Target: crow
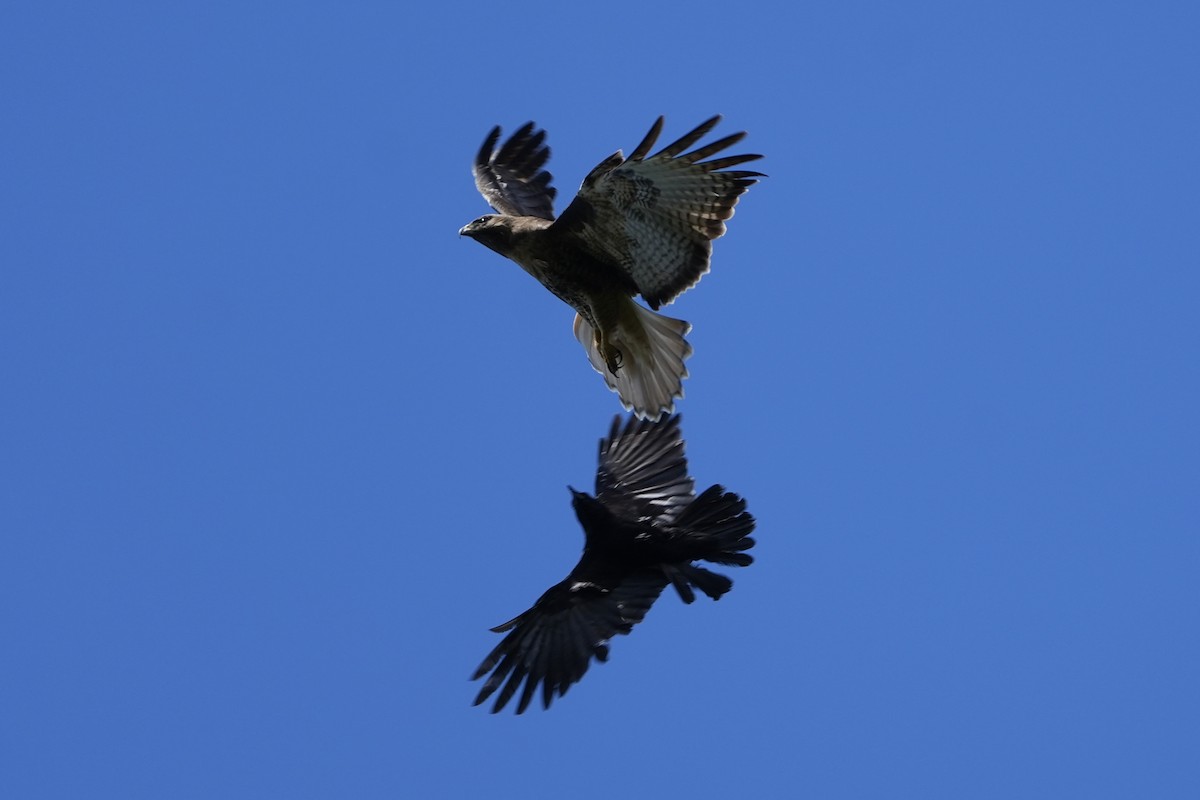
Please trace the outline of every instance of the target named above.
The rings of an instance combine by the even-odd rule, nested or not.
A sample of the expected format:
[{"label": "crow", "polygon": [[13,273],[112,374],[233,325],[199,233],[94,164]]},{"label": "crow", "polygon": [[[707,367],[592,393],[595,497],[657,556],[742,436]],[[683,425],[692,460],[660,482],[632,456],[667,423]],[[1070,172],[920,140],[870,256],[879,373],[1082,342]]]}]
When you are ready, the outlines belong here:
[{"label": "crow", "polygon": [[600,441],[595,497],[570,487],[572,505],[586,536],[582,556],[566,579],[548,589],[529,610],[490,630],[507,634],[473,673],[472,681],[490,674],[473,703],[478,706],[499,690],[491,713],[498,713],[520,689],[516,714],[524,713],[540,686],[544,709],[583,677],[593,657],[602,663],[608,659],[608,642],[615,634],[627,634],[644,616],[666,586],[672,584],[684,603],[693,603],[696,589],[716,600],[731,589],[733,581],[692,562],[703,561],[733,566],[749,566],[755,521],[742,498],[717,484],[696,496],[693,479],[688,475],[678,414],[659,422],[631,416],[623,428],[621,415],[614,418],[608,437]]}]

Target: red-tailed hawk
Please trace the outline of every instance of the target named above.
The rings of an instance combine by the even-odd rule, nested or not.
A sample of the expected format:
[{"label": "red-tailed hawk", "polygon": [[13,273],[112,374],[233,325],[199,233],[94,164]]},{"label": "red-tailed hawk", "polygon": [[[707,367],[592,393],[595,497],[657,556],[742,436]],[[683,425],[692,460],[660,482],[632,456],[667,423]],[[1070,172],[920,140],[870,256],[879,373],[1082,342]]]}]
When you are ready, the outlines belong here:
[{"label": "red-tailed hawk", "polygon": [[608,438],[601,441],[594,496],[571,489],[573,507],[586,536],[583,554],[566,579],[547,590],[530,609],[492,630],[507,634],[475,671],[473,680],[489,675],[473,703],[478,706],[499,689],[492,711],[498,713],[523,685],[516,712],[523,713],[541,685],[542,704],[548,709],[555,695],[562,695],[583,676],[593,658],[606,662],[610,637],[629,633],[668,585],[673,585],[684,603],[693,603],[697,589],[716,601],[733,587],[730,579],[693,563],[702,560],[730,566],[748,566],[753,560],[749,554],[755,522],[743,499],[717,484],[695,496],[693,479],[688,475],[678,415],[659,422],[629,418],[622,431],[620,415],[613,422]]},{"label": "red-tailed hawk", "polygon": [[649,158],[664,121],[661,116],[627,159],[619,150],[589,172],[575,198],[557,220],[553,212],[552,174],[542,168],[551,154],[543,132],[528,122],[497,149],[502,129],[494,127],[479,150],[473,169],[477,188],[498,214],[482,216],[459,231],[514,261],[577,312],[573,328],[590,361],[624,405],[640,417],[655,419],[672,409],[674,399],[683,396],[684,361],[693,351],[684,338],[691,325],[646,309],[631,298],[640,293],[652,310],[671,302],[710,269],[711,241],[723,235],[738,199],[763,173],[728,168],[762,157],[755,154],[729,156],[703,161],[744,138],[742,131],[685,153],[717,124],[721,116],[715,116]]}]

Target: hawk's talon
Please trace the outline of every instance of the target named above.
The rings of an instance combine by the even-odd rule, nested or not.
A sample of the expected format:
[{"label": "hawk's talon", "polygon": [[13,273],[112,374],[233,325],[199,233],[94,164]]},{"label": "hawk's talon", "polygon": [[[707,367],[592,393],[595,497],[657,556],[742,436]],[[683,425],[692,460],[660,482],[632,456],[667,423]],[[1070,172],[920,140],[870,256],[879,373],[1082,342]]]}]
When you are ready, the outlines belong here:
[{"label": "hawk's talon", "polygon": [[606,358],[606,364],[610,372],[615,375],[623,365],[623,355],[620,350],[614,348]]}]

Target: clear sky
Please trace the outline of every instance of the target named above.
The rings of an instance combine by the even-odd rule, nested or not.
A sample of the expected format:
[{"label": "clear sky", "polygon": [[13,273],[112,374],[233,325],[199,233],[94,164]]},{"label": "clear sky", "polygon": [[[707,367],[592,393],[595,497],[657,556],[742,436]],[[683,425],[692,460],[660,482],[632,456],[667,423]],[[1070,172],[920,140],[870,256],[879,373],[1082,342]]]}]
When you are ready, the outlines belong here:
[{"label": "clear sky", "polygon": [[[743,3],[7,3],[0,20],[0,795],[13,798],[775,797],[1066,798],[1200,796],[1200,322],[1200,7],[1193,3]],[[470,180],[470,160],[490,127],[535,120],[548,131],[561,210],[590,167],[667,115],[666,141],[716,112],[726,115],[717,135],[743,129],[768,178],[746,194],[703,282],[666,310],[695,324],[682,425],[698,486],[719,482],[745,496],[759,521],[757,559],[720,603],[663,597],[637,629],[548,712],[487,714],[467,677],[499,638],[487,630],[523,610],[573,566],[582,541],[565,485],[591,486],[598,442],[619,407],[571,335],[571,311],[510,263],[456,232],[487,209]]]}]

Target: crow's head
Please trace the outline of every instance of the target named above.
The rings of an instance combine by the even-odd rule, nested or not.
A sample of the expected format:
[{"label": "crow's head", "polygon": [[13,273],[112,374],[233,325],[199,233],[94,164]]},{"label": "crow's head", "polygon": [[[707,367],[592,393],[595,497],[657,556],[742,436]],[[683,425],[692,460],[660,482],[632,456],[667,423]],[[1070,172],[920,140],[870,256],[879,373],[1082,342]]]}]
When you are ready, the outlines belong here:
[{"label": "crow's head", "polygon": [[572,495],[572,505],[581,524],[586,530],[592,530],[597,526],[612,524],[614,520],[611,512],[602,501],[584,492],[577,491],[573,487],[567,486]]}]

